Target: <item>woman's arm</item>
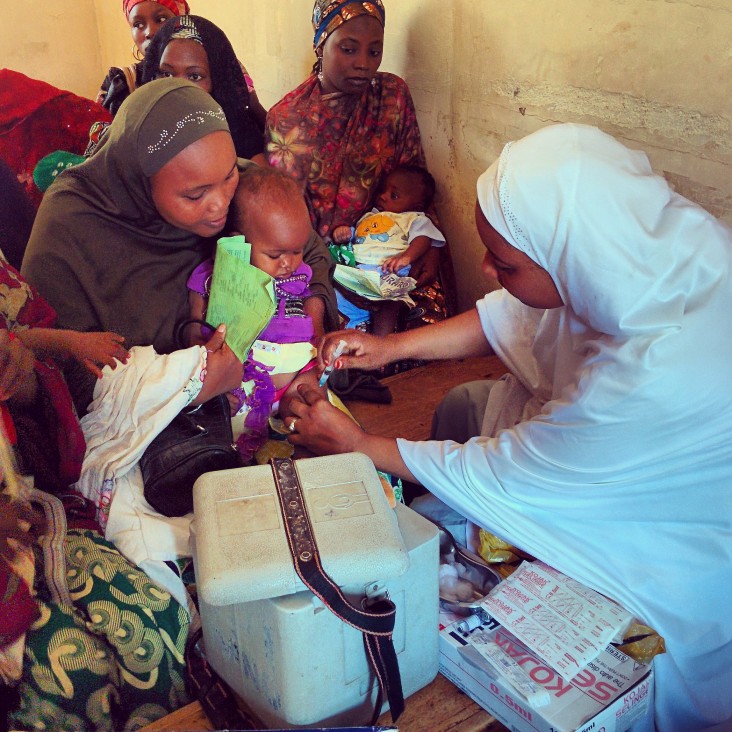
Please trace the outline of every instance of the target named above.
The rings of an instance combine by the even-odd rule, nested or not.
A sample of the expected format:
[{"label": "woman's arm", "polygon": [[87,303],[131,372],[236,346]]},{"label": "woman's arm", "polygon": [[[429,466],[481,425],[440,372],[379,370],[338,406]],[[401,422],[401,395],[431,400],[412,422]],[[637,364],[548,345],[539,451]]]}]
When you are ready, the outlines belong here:
[{"label": "woman's arm", "polygon": [[[332,277],[335,265],[328,249],[321,238],[313,231],[305,247],[303,254],[303,261],[312,269],[312,277],[308,286],[311,296],[306,303],[317,298],[322,302],[322,325],[324,332],[330,331],[339,327],[339,321],[336,300]],[[315,303],[310,303],[307,308],[316,308]],[[312,314],[308,309],[308,314]]]},{"label": "woman's arm", "polygon": [[438,279],[440,264],[440,254],[442,247],[432,247],[421,257],[417,258],[413,263],[410,272],[410,277],[414,278],[417,282],[417,289],[431,284]]},{"label": "woman's arm", "polygon": [[329,363],[333,351],[340,340],[345,340],[347,344],[345,352],[339,359],[339,368],[350,368],[373,369],[395,361],[411,358],[429,360],[491,355],[493,351],[484,334],[477,310],[473,310],[432,325],[386,336],[382,338],[363,333],[357,330],[346,330],[328,334],[320,345],[319,354],[321,367]]},{"label": "woman's arm", "polygon": [[231,349],[225,344],[226,326],[222,324],[217,327],[212,337],[206,344],[207,356],[207,361],[205,369],[205,377],[201,390],[192,403],[196,405],[201,404],[220,394],[225,393],[240,386],[243,374],[243,366],[241,362]]},{"label": "woman's arm", "polygon": [[300,384],[297,389],[297,397],[289,403],[289,411],[294,416],[286,420],[288,427],[294,423],[293,432],[288,438],[292,444],[301,445],[320,455],[353,452],[360,452],[369,456],[378,469],[408,480],[415,481],[414,475],[409,471],[398,450],[396,440],[367,433],[349,416],[329,403],[322,390],[309,384]]}]

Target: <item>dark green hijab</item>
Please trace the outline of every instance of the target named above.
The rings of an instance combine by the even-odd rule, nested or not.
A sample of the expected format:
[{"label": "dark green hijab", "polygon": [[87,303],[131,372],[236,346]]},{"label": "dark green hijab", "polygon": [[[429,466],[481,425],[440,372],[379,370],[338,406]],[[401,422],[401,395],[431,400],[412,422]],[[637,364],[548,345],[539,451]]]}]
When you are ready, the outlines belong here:
[{"label": "dark green hijab", "polygon": [[57,310],[59,327],[85,331],[115,331],[126,337],[125,346],[152,345],[162,354],[175,350],[174,325],[188,314],[186,282],[189,274],[210,252],[210,243],[189,232],[173,227],[161,218],[152,202],[150,177],[190,144],[213,132],[228,129],[224,114],[210,95],[185,80],[161,79],[139,88],[125,100],[96,153],[84,163],[63,172],[46,192],[35,222],[22,265],[22,273]]}]

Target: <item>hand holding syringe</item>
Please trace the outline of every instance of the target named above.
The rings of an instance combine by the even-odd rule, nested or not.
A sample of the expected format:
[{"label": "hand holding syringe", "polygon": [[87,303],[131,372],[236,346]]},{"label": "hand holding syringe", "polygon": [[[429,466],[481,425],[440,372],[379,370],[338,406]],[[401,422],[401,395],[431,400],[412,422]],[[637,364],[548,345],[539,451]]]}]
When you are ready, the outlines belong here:
[{"label": "hand holding syringe", "polygon": [[334,350],[330,362],[325,368],[319,380],[318,384],[321,388],[325,386],[336,365],[337,360],[343,353],[347,345],[346,341],[341,339]]}]

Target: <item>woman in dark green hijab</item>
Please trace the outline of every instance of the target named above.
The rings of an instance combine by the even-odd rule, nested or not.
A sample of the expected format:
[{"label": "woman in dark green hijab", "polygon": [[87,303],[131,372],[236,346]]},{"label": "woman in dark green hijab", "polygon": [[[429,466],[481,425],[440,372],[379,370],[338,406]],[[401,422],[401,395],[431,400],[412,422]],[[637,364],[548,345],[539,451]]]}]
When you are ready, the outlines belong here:
[{"label": "woman in dark green hijab", "polygon": [[[110,330],[124,335],[126,347],[151,344],[159,354],[176,350],[175,327],[188,313],[186,280],[193,269],[210,254],[216,237],[225,226],[227,211],[238,181],[235,152],[224,113],[211,96],[189,82],[163,78],[143,86],[125,101],[93,157],[61,174],[46,193],[38,213],[23,262],[22,273],[37,288],[57,311],[59,327],[85,331]],[[91,398],[94,383],[76,372],[67,376],[78,406],[84,411]],[[319,293],[327,304],[332,294],[326,264],[321,270]]]}]

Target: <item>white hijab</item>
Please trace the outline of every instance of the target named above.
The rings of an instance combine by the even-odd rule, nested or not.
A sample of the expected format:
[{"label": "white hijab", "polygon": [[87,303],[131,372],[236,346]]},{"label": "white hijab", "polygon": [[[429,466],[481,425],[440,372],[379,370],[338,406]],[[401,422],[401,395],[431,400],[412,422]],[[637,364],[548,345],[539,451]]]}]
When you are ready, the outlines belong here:
[{"label": "white hijab", "polygon": [[533,407],[516,425],[466,442],[397,443],[407,466],[428,489],[468,518],[624,605],[666,637],[668,653],[657,659],[657,725],[664,730],[691,730],[732,719],[732,342],[727,330],[732,308],[732,231],[705,211],[672,191],[664,180],[653,173],[645,154],[630,150],[597,129],[578,125],[552,125],[505,147],[499,159],[478,181],[478,201],[488,221],[511,245],[524,252],[551,275],[566,305],[546,312],[527,307],[504,291],[491,293],[477,305],[487,339],[515,375]]}]

